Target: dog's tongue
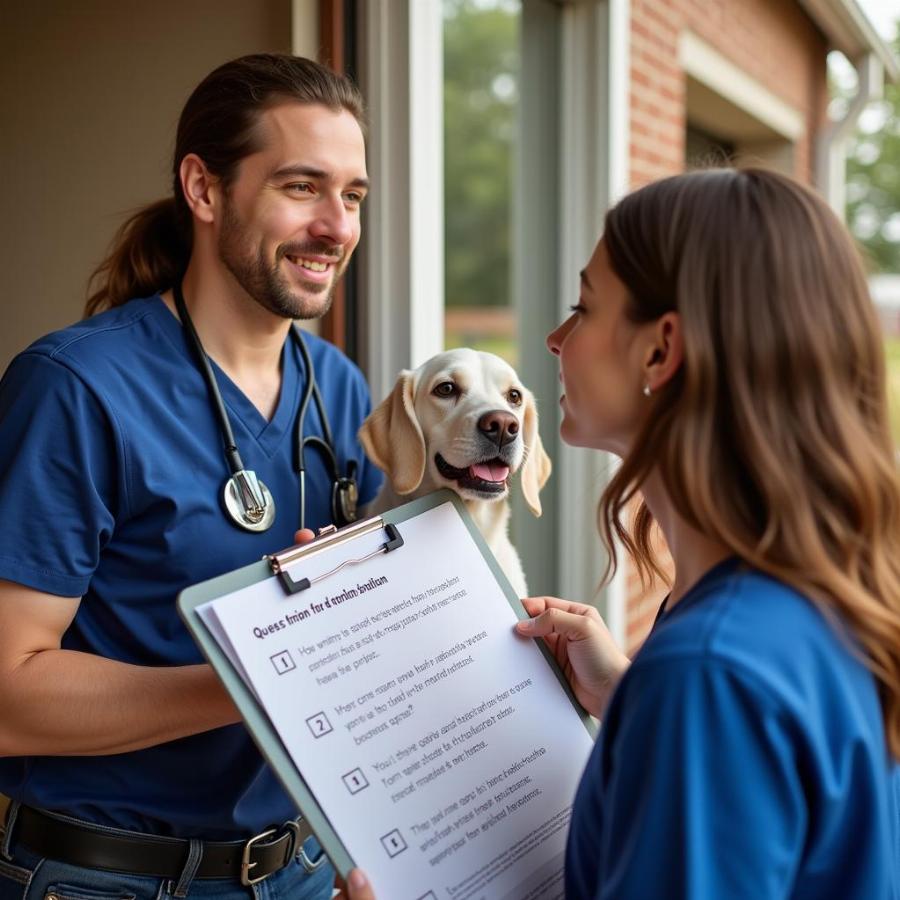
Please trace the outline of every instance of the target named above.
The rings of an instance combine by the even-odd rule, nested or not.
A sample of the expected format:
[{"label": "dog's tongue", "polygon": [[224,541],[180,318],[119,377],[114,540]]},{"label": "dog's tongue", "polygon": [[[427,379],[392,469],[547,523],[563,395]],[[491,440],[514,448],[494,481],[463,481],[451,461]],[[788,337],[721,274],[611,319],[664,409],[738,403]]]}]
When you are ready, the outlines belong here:
[{"label": "dog's tongue", "polygon": [[470,466],[470,471],[473,476],[484,481],[500,483],[498,482],[504,482],[509,472],[509,467],[501,464],[493,463],[481,463]]}]

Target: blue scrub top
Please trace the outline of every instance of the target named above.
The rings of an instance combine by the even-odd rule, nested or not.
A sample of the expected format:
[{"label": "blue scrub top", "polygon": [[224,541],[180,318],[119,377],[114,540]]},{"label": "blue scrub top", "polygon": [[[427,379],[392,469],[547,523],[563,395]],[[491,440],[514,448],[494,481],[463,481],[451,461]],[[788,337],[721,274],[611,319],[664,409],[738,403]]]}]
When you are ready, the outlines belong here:
[{"label": "blue scrub top", "polygon": [[572,818],[567,858],[567,900],[682,898],[742,900],[837,897],[864,900],[896,900],[900,895],[900,769],[887,752],[876,683],[848,641],[806,598],[785,585],[731,560],[715,568],[670,611],[664,613],[615,692],[577,795]]},{"label": "blue scrub top", "polygon": [[[0,506],[4,521],[0,541],[0,577],[50,594],[83,598],[73,624],[64,635],[63,647],[143,666],[181,666],[204,661],[176,612],[175,599],[182,588],[260,559],[265,554],[289,546],[299,525],[299,479],[296,471],[294,427],[306,376],[294,341],[284,342],[282,391],[274,416],[268,422],[229,378],[213,364],[243,462],[267,484],[278,506],[274,527],[260,535],[244,531],[225,518],[220,499],[228,472],[220,431],[206,387],[179,322],[158,296],[131,302],[39,340],[15,359],[0,383]],[[176,836],[235,840],[296,814],[291,802],[239,724],[139,751],[103,757],[47,757],[0,759],[0,791],[30,805],[58,810],[101,824]],[[313,336],[305,337],[330,422],[342,473],[348,459],[357,459],[361,504],[372,501],[382,475],[366,460],[355,434],[371,407],[362,373],[332,345]],[[316,448],[306,448],[307,525],[314,528],[330,522],[330,476]],[[304,435],[323,434],[314,403],[307,410]]]}]

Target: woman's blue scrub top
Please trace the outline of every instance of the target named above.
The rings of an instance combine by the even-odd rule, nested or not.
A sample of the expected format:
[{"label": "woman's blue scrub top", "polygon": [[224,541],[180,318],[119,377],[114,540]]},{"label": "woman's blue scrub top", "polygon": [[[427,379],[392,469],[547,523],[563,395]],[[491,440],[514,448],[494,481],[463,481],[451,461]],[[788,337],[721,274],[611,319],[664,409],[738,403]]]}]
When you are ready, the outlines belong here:
[{"label": "woman's blue scrub top", "polygon": [[830,622],[804,595],[731,559],[710,571],[679,603],[661,617],[614,694],[579,789],[572,817],[567,859],[567,900],[684,900],[753,900],[843,898],[858,900],[900,899],[900,769],[888,754],[875,680],[836,620]]},{"label": "woman's blue scrub top", "polygon": [[[62,646],[142,666],[181,666],[204,661],[176,613],[175,598],[182,588],[260,559],[266,553],[289,546],[299,525],[299,480],[296,469],[295,423],[306,375],[294,341],[284,343],[282,392],[274,416],[268,422],[220,368],[213,366],[243,460],[268,485],[278,508],[273,528],[257,535],[238,528],[225,517],[220,498],[228,472],[220,431],[206,387],[179,322],[158,296],[131,302],[39,340],[15,359],[0,384],[0,577],[47,593],[83,599]],[[0,758],[0,791],[30,805],[58,810],[101,824],[175,836],[234,840],[297,814],[241,724],[134,752],[110,756]],[[342,473],[348,460],[357,459],[361,505],[374,499],[382,475],[366,459],[355,435],[371,407],[362,373],[332,345],[313,336],[305,337],[329,418]],[[314,528],[330,522],[330,477],[317,450],[306,448],[307,525]],[[303,434],[323,434],[318,414],[311,402]]]}]

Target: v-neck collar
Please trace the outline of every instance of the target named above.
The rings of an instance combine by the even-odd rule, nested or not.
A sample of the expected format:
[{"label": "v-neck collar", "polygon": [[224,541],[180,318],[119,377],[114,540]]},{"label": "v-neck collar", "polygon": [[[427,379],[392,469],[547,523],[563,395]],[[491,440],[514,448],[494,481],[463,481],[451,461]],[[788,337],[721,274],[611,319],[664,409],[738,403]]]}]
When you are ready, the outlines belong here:
[{"label": "v-neck collar", "polygon": [[[293,339],[289,333],[283,345],[281,363],[282,376],[278,402],[275,412],[271,419],[267,420],[253,403],[210,356],[211,366],[234,431],[239,428],[256,441],[266,455],[273,456],[286,434],[291,431],[298,405],[301,382],[297,354]],[[194,353],[184,328],[159,295],[150,301],[156,305],[156,319],[177,350],[183,355],[202,380]]]}]

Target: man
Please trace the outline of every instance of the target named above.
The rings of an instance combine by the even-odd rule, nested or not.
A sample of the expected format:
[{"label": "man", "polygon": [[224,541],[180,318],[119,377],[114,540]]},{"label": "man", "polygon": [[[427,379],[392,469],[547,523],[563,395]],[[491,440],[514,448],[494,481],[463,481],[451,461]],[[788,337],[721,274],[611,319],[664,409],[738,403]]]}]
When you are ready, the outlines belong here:
[{"label": "man", "polygon": [[[121,230],[87,306],[91,318],[38,341],[14,361],[0,384],[0,507],[7,523],[0,547],[0,792],[12,798],[0,851],[0,899],[26,896],[248,897],[249,882],[264,878],[269,898],[329,898],[334,874],[242,726],[234,707],[177,618],[175,599],[181,589],[294,543],[301,520],[315,528],[334,519],[334,489],[357,471],[360,503],[371,501],[380,481],[354,437],[370,406],[366,383],[351,362],[322,340],[291,336],[291,319],[321,317],[360,237],[360,209],[367,187],[361,99],[352,85],[312,61],[260,54],[227,63],[206,77],[187,101],[177,129],[172,197],[138,212]],[[317,378],[324,409],[310,402],[304,348]],[[298,459],[305,460],[305,493],[301,500]],[[296,435],[301,406],[303,446]]]}]

